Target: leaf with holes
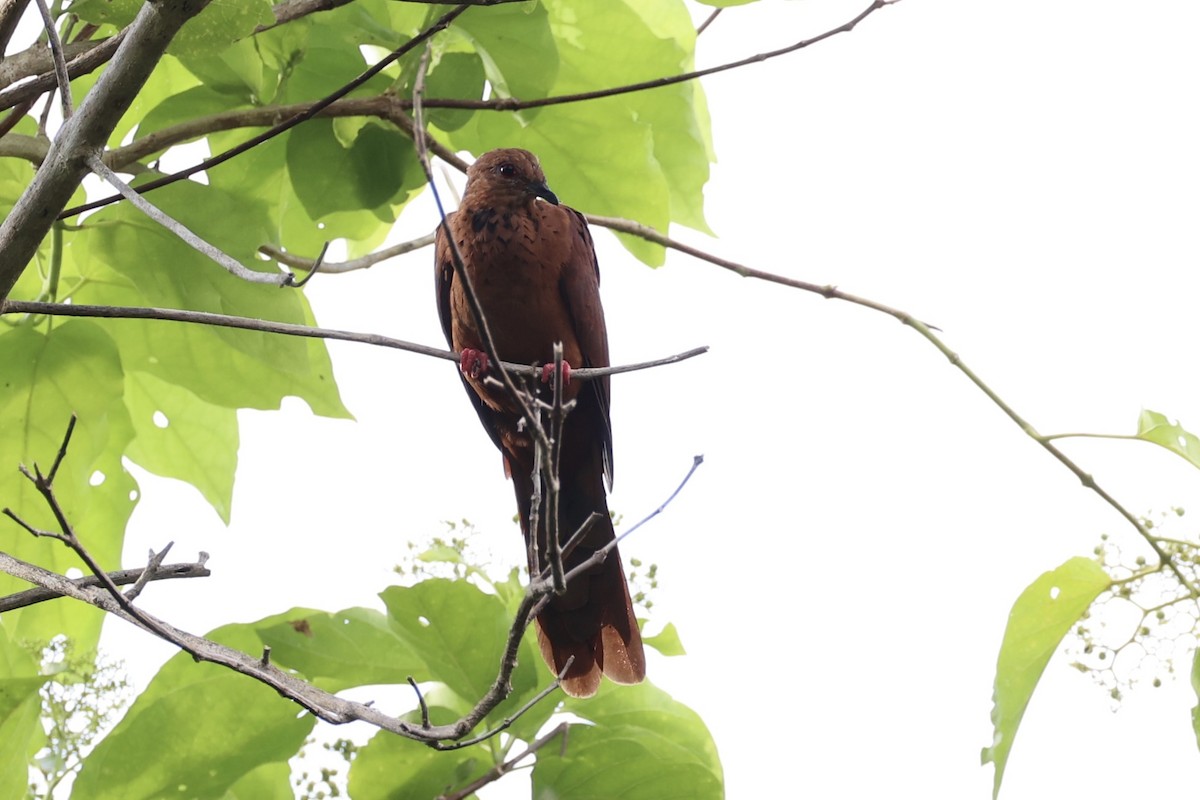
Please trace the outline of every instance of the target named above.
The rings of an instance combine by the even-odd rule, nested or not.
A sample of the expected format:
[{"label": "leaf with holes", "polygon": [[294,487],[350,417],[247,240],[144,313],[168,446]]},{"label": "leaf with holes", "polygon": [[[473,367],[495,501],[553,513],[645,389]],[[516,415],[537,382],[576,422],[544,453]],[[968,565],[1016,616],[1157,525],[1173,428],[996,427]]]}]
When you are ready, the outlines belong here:
[{"label": "leaf with holes", "polygon": [[1013,606],[1000,651],[994,688],[992,719],[994,730],[993,744],[983,749],[981,756],[982,763],[994,763],[995,769],[993,797],[998,795],[1006,763],[1025,709],[1048,662],[1064,637],[1097,596],[1111,585],[1111,579],[1094,560],[1076,556],[1055,569],[1042,575],[1024,590]]},{"label": "leaf with holes", "polygon": [[1200,467],[1200,438],[1189,432],[1177,423],[1172,423],[1164,414],[1144,409],[1139,416],[1137,438],[1157,444],[1181,456],[1194,466]]}]

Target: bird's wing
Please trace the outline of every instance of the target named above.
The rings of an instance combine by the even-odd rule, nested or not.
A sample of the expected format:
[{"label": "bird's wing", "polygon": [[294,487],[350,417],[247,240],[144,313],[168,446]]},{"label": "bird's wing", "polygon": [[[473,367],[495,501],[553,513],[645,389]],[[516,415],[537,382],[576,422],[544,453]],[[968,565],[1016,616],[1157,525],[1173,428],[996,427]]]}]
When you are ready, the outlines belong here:
[{"label": "bird's wing", "polygon": [[[575,366],[586,367],[610,367],[606,327],[599,291],[599,269],[593,241],[585,219],[578,211],[567,209],[571,216],[570,222],[572,241],[567,260],[562,269],[559,287],[585,363]],[[588,382],[587,391],[596,404],[596,424],[603,446],[603,462],[606,481],[611,487],[613,471],[612,438],[610,416],[610,383],[608,375]]]},{"label": "bird's wing", "polygon": [[[448,345],[453,350],[451,294],[456,277],[454,263],[454,253],[450,246],[447,231],[455,214],[447,214],[446,225],[439,225],[436,232],[435,247],[435,285],[440,323]],[[487,407],[459,370],[459,376],[464,388],[482,423],[496,447],[505,452],[502,444],[496,412]]]}]

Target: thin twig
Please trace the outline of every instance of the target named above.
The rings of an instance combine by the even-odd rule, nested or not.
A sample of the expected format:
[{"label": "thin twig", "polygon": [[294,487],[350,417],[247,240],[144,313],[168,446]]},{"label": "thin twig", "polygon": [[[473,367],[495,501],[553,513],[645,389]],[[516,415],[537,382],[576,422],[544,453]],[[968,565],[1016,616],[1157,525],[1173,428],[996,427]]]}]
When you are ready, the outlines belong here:
[{"label": "thin twig", "polygon": [[305,277],[299,281],[295,281],[293,275],[292,284],[297,288],[303,288],[318,272],[323,270],[325,256],[330,246],[330,241],[325,241],[320,251],[316,260],[312,262]]},{"label": "thin twig", "polygon": [[[32,301],[4,300],[0,302],[0,315],[21,314],[95,318],[155,320],[189,323],[302,337],[345,341],[395,349],[456,362],[460,356],[450,351],[380,335],[190,310],[143,307],[110,306]],[[602,376],[637,371],[676,363],[707,353],[708,347],[700,347],[664,358],[618,366],[572,370],[572,376],[586,381]],[[505,371],[520,376],[540,376],[541,369],[530,365],[499,362]]]},{"label": "thin twig", "polygon": [[[67,61],[66,66],[69,78],[75,78],[90,73],[109,61],[120,47],[129,29],[125,28],[109,38],[95,43],[91,48]],[[0,91],[0,109],[6,109],[36,98],[57,85],[58,79],[56,72],[52,70],[32,79],[6,88]]]},{"label": "thin twig", "polygon": [[122,180],[104,163],[97,153],[87,157],[88,166],[135,206],[140,211],[187,244],[235,276],[248,282],[280,286],[292,285],[292,274],[287,272],[267,273],[249,269],[235,259],[209,243],[142,197],[140,193]]},{"label": "thin twig", "polygon": [[441,795],[434,800],[463,800],[473,795],[481,788],[501,778],[512,771],[524,760],[530,756],[535,754],[547,744],[561,735],[565,741],[570,723],[562,722],[527,746],[520,754],[500,764],[494,766],[481,776],[466,786],[450,794]]},{"label": "thin twig", "polygon": [[70,86],[70,81],[62,44],[48,6],[45,0],[36,0],[38,8],[42,18],[54,64],[54,68],[60,96],[63,118],[68,119],[73,113],[73,105]]},{"label": "thin twig", "polygon": [[550,410],[550,449],[548,454],[549,470],[543,474],[547,489],[547,512],[546,516],[547,544],[552,585],[556,595],[566,594],[567,586],[564,576],[562,544],[559,539],[560,529],[559,509],[561,484],[559,479],[560,473],[562,442],[566,417],[569,410],[563,403],[564,383],[563,344],[557,341],[553,345],[552,403]]},{"label": "thin twig", "polygon": [[[485,100],[422,98],[423,108],[512,111],[585,101],[641,91],[699,79],[705,76],[757,63],[800,50],[839,34],[851,31],[862,21],[883,6],[892,4],[898,0],[877,0],[849,21],[820,35],[799,41],[791,45],[706,69],[600,90],[523,101],[513,97],[501,97]],[[139,186],[138,191],[143,193],[168,185],[198,172],[210,169],[271,138],[298,123],[317,115],[375,73],[369,71],[345,87],[314,103],[292,106],[295,115],[241,144],[190,167]],[[362,113],[378,113],[412,135],[401,109],[411,106],[411,101],[390,96],[360,99],[356,102],[373,104],[369,112],[361,105]],[[66,209],[58,218],[72,216],[119,201],[121,196],[111,196]],[[430,141],[428,145],[443,159],[464,171],[466,166],[455,154],[438,143]],[[372,68],[380,68],[406,53],[425,39],[417,36]],[[237,115],[261,116],[268,113],[280,113],[278,109],[251,109],[215,116],[223,119]],[[449,22],[444,17],[433,26],[443,26]],[[0,92],[0,108],[4,107],[4,92]],[[165,129],[150,136],[166,136]],[[462,5],[450,14],[461,13]],[[180,124],[194,128],[194,122]],[[189,136],[204,135],[202,130]],[[253,126],[248,120],[243,126]]]},{"label": "thin twig", "polygon": [[[320,271],[324,274],[337,274],[369,268],[385,260],[432,245],[436,235],[431,233],[413,240],[400,243],[352,260],[341,262],[322,261]],[[314,261],[282,250],[272,245],[263,245],[258,248],[260,252],[292,268],[311,271],[315,265]]]},{"label": "thin twig", "polygon": [[147,566],[131,588],[124,592],[125,597],[131,602],[139,596],[147,583],[157,572],[174,543],[169,541],[164,548],[156,554],[152,549],[149,555]]},{"label": "thin twig", "polygon": [[[203,560],[195,563],[183,563],[160,566],[149,575],[147,581],[209,577],[211,573]],[[0,598],[0,613],[14,610],[62,597],[61,593],[42,588],[34,588]],[[135,583],[148,573],[148,569],[140,568],[106,573],[115,585],[122,586]],[[101,585],[100,580],[91,575],[70,580],[72,584],[78,587],[97,587]]]},{"label": "thin twig", "polygon": [[722,12],[725,8],[719,7],[713,10],[709,15],[696,29],[696,36],[699,37],[715,20]]},{"label": "thin twig", "polygon": [[[568,584],[575,579],[595,566],[602,564],[610,552],[616,548],[620,542],[647,522],[663,512],[668,505],[676,498],[698,468],[703,462],[703,455],[696,455],[693,460],[693,464],[680,483],[666,500],[636,524],[597,550],[593,554],[570,570],[565,576]],[[591,523],[593,519],[589,518],[585,524]],[[572,541],[580,537],[572,537]]]},{"label": "thin twig", "polygon": [[495,736],[508,728],[527,712],[556,690],[561,684],[575,659],[572,654],[567,660],[553,681],[511,715],[502,720],[500,724],[489,730],[470,739],[448,743],[440,743],[435,745],[435,749],[447,751],[455,750],[478,744]]},{"label": "thin twig", "polygon": [[417,698],[421,715],[422,727],[426,729],[430,727],[430,721],[429,710],[425,698],[413,676],[407,676],[407,681],[415,693]]}]

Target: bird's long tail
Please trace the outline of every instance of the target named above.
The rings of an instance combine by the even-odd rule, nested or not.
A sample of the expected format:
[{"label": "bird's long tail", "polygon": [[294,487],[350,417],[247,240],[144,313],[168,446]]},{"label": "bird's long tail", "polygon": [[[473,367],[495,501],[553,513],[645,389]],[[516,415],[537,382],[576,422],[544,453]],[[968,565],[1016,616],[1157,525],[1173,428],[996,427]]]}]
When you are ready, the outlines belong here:
[{"label": "bird's long tail", "polygon": [[[540,649],[546,662],[555,673],[561,673],[570,658],[575,657],[561,684],[568,695],[587,698],[598,690],[602,674],[619,684],[639,683],[645,677],[645,659],[641,637],[618,550],[613,548],[602,563],[571,580],[564,595],[553,597],[537,618],[537,633]],[[565,544],[594,511],[600,515],[586,535],[564,559],[564,570],[570,571],[614,539],[615,535],[605,497],[601,467],[584,469],[560,476],[559,511],[559,537]],[[531,476],[514,471],[513,476],[522,526],[528,542],[528,521],[533,486]],[[544,530],[538,540],[544,566],[547,540]]]}]

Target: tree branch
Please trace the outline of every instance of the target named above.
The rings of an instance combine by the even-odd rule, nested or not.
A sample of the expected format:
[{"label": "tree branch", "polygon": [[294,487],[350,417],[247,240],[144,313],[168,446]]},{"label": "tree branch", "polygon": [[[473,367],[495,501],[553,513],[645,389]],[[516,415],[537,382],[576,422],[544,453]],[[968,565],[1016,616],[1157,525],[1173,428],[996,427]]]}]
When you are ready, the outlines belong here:
[{"label": "tree branch", "polygon": [[[110,580],[117,586],[133,584],[144,578],[148,581],[209,577],[211,573],[203,559],[194,563],[179,563],[159,566],[153,569],[143,568],[123,570],[107,573]],[[35,588],[0,598],[0,613],[14,610],[58,598],[65,595],[46,588]],[[95,576],[86,576],[69,581],[76,587],[97,587],[102,585],[100,579]],[[33,581],[24,575],[10,572],[13,577]]]},{"label": "tree branch", "polygon": [[[112,59],[133,26],[132,25],[109,38],[98,42],[73,43],[66,48],[68,56],[67,71],[71,79],[90,73]],[[57,80],[54,72],[50,68],[51,62],[46,61],[46,70],[33,79],[0,91],[0,109],[10,108],[28,100],[34,99],[54,87]],[[31,47],[28,67],[20,67],[24,74],[40,58],[45,58],[44,54],[40,55]],[[6,85],[27,76],[22,74],[5,72],[6,80],[0,81],[0,85]],[[70,57],[71,53],[79,51],[78,55]]]},{"label": "tree branch", "polygon": [[206,6],[209,0],[162,0],[143,4],[118,50],[119,55],[84,99],[77,113],[64,122],[47,158],[0,227],[0,299],[5,298],[44,238],[60,209],[64,207],[88,170],[86,159],[93,152],[98,153],[164,53],[167,46],[182,25]]},{"label": "tree branch", "polygon": [[[363,333],[198,311],[147,307],[128,307],[30,301],[0,300],[0,314],[23,314],[95,318],[156,320],[190,323],[303,337],[347,341],[401,350],[451,361],[458,363],[459,356],[453,352],[376,334]],[[655,360],[602,368],[583,368],[571,371],[572,379],[588,380],[597,377],[636,371],[680,362],[708,352],[705,346]],[[541,368],[499,361],[511,373],[523,376],[541,376]]]},{"label": "tree branch", "polygon": [[[355,259],[343,262],[330,262],[322,260],[320,264],[320,271],[324,274],[337,274],[369,268],[382,261],[426,247],[434,243],[435,234],[428,234],[413,240],[397,244]],[[272,245],[261,245],[258,251],[290,267],[308,272],[315,268],[317,262],[282,250]]]}]

